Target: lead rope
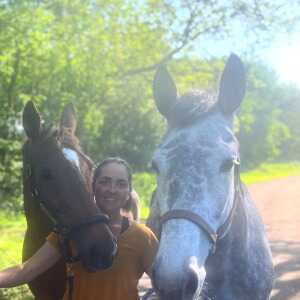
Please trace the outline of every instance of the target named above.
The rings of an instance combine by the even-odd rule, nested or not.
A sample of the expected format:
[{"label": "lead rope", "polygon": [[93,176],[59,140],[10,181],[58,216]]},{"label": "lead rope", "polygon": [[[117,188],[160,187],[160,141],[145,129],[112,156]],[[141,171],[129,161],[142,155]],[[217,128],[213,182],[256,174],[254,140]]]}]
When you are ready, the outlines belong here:
[{"label": "lead rope", "polygon": [[74,275],[72,263],[67,263],[67,276],[68,292],[68,299],[71,300],[72,300],[73,296],[74,284]]},{"label": "lead rope", "polygon": [[72,256],[72,251],[70,245],[70,240],[66,237],[63,235],[59,234],[62,249],[64,260],[65,258],[66,266],[66,271],[67,279],[66,277],[67,282],[68,292],[68,300],[72,300],[73,298],[74,284],[74,279],[73,264],[76,260],[77,259]]},{"label": "lead rope", "polygon": [[74,283],[74,276],[73,267],[74,259],[71,252],[70,241],[68,238],[64,238],[64,246],[62,246],[66,249],[64,250],[66,255],[65,258],[66,262],[67,274],[68,294],[68,299],[71,300],[73,299]]}]

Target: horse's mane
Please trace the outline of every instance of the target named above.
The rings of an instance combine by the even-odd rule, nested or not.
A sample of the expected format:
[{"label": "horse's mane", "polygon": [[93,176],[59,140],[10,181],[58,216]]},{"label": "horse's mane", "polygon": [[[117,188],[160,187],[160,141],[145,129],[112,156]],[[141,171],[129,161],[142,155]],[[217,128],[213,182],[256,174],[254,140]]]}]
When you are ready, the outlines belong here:
[{"label": "horse's mane", "polygon": [[206,91],[198,90],[193,90],[184,94],[179,98],[178,98],[177,102],[174,106],[172,112],[172,119],[171,121],[173,125],[178,126],[183,126],[189,124],[196,119],[203,118],[207,115],[215,111],[217,106],[216,103],[217,103],[215,94]]}]

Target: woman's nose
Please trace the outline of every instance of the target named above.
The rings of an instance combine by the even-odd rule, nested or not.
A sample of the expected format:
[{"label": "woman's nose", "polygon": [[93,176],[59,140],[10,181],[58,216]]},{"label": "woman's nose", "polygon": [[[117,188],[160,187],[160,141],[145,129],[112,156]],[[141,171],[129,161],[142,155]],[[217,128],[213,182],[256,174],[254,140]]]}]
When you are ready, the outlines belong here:
[{"label": "woman's nose", "polygon": [[109,191],[114,192],[117,190],[117,186],[116,182],[113,181],[112,180],[108,186]]}]

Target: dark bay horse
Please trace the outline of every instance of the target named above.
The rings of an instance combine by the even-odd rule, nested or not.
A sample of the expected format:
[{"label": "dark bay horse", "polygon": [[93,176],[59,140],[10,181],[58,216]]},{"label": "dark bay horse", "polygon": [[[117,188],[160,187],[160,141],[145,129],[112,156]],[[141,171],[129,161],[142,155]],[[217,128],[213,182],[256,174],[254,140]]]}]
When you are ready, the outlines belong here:
[{"label": "dark bay horse", "polygon": [[237,56],[231,55],[227,62],[221,78],[218,96],[196,90],[179,97],[174,83],[166,69],[162,67],[157,71],[154,81],[154,96],[158,110],[168,120],[168,130],[153,157],[153,166],[157,173],[157,188],[152,204],[150,217],[148,224],[160,234],[160,245],[153,267],[153,283],[160,300],[192,300],[202,299],[225,300],[265,300],[269,298],[273,282],[273,268],[270,249],[261,218],[244,185],[240,182],[239,167],[239,146],[233,130],[233,116],[245,95],[245,72],[243,64]]},{"label": "dark bay horse", "polygon": [[[93,163],[81,150],[78,140],[75,135],[76,123],[73,106],[67,106],[63,112],[59,129],[57,130],[50,126],[46,127],[32,102],[27,102],[23,112],[23,126],[28,138],[23,147],[23,183],[24,205],[27,227],[23,248],[23,260],[28,259],[40,248],[48,234],[53,230],[53,221],[55,224],[59,234],[73,240],[79,253],[80,258],[87,270],[104,268],[112,263],[112,255],[115,250],[115,240],[107,225],[107,217],[100,212],[93,199],[91,188],[91,175]],[[63,259],[52,268],[29,284],[31,290],[37,300],[61,300],[65,290],[65,263]]]}]

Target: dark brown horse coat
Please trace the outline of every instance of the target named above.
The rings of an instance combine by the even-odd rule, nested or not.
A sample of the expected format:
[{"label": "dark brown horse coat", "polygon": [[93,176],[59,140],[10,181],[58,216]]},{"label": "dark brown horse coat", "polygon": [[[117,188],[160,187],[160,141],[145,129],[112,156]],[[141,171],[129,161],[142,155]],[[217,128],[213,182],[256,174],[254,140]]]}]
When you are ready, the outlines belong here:
[{"label": "dark brown horse coat", "polygon": [[[29,258],[45,243],[45,239],[54,227],[52,222],[41,208],[32,194],[32,184],[28,175],[28,171],[26,167],[27,163],[26,145],[29,141],[24,144],[23,153],[23,183],[24,209],[27,222],[27,227],[23,247],[23,262]],[[66,284],[65,263],[63,258],[50,269],[28,284],[31,290],[37,300],[57,300],[61,299],[64,293]],[[91,176],[93,163],[89,158],[82,153],[79,145],[79,141],[75,135],[76,125],[76,120],[73,107],[69,105],[65,107],[61,120],[59,136],[63,147],[67,147],[75,150],[78,154],[81,172],[86,184],[90,190],[91,183]],[[41,140],[43,137],[41,134]]]}]

